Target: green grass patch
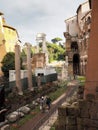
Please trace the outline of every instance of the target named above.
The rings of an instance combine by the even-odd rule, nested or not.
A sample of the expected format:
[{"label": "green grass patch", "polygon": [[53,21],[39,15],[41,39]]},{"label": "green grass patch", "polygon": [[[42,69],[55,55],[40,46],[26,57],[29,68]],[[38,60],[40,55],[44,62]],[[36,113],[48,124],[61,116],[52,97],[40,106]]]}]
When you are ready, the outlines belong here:
[{"label": "green grass patch", "polygon": [[30,114],[26,115],[24,119],[23,117],[19,122],[19,126],[21,126],[27,122],[29,120],[35,117],[36,114],[40,111],[39,108],[40,107],[36,107],[35,109],[30,112]]},{"label": "green grass patch", "polygon": [[85,85],[86,77],[84,76],[77,76],[77,80],[78,80],[80,85],[84,86]]},{"label": "green grass patch", "polygon": [[[59,97],[64,93],[65,93],[67,87],[66,83],[67,85],[67,82],[63,82],[59,83],[59,85],[57,87],[56,91],[52,92],[48,95],[51,99],[53,101],[57,99]],[[38,105],[35,109],[30,112],[30,114],[25,115],[25,118],[24,116],[21,120],[20,118],[17,122],[14,122],[20,127],[21,126],[31,119],[35,117],[35,115],[37,115],[40,111],[39,107]],[[11,125],[11,129],[9,130],[18,130],[18,128]],[[56,130],[53,128],[51,128],[51,130]]]},{"label": "green grass patch", "polygon": [[[31,119],[35,117],[35,115],[37,115],[40,111],[39,106],[38,106],[28,114],[24,116],[26,117],[24,117],[15,122],[16,125],[20,127],[24,124]],[[13,125],[15,123],[11,124],[11,126],[10,130],[18,130],[18,127],[17,127]]]},{"label": "green grass patch", "polygon": [[84,76],[77,76],[77,79],[80,81],[85,81],[86,79],[86,77]]},{"label": "green grass patch", "polygon": [[53,126],[49,129],[51,130],[55,130],[55,127]]},{"label": "green grass patch", "polygon": [[51,93],[48,95],[51,99],[53,101],[57,99],[59,97],[65,92],[67,87],[63,86],[64,87],[59,87],[56,91]]}]

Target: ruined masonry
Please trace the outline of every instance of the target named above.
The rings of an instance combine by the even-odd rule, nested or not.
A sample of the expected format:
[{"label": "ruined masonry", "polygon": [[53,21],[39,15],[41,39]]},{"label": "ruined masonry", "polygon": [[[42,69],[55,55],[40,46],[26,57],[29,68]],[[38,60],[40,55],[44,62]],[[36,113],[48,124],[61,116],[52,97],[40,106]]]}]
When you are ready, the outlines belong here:
[{"label": "ruined masonry", "polygon": [[[89,45],[88,55],[88,59],[86,77],[86,82],[85,87],[81,86],[79,86],[77,94],[77,100],[74,102],[70,104],[68,102],[66,105],[62,106],[58,109],[58,119],[56,125],[56,130],[98,130],[98,55],[97,57],[98,49],[98,29],[96,28],[98,23],[98,0],[91,0],[92,10],[92,18],[91,29]],[[75,87],[74,85],[73,87]]]},{"label": "ruined masonry", "polygon": [[67,105],[64,105],[58,108],[58,120],[56,124],[56,130],[98,130],[98,100],[96,100],[95,101],[94,96],[89,95],[88,94],[87,99],[84,100],[83,97],[84,93],[82,92],[84,92],[84,88],[83,86],[79,86],[77,94],[77,101],[74,102],[70,104],[68,103],[65,104]]}]

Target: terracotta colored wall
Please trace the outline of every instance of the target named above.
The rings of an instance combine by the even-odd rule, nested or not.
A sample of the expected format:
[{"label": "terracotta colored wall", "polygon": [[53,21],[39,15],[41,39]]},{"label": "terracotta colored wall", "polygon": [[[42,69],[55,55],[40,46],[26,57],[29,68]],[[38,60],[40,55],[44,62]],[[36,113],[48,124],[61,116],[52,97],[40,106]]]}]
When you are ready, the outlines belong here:
[{"label": "terracotta colored wall", "polygon": [[91,30],[89,43],[88,54],[88,60],[86,74],[86,79],[85,90],[84,95],[87,95],[88,93],[91,94],[95,94],[96,85],[97,87],[98,85],[98,0],[92,0],[92,17]]}]

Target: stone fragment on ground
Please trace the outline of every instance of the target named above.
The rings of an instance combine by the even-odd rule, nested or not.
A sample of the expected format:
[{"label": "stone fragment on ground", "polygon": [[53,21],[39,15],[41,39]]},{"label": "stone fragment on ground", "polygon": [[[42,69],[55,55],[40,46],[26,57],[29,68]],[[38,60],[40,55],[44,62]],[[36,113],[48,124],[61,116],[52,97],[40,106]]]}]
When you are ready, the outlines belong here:
[{"label": "stone fragment on ground", "polygon": [[30,112],[30,108],[26,106],[24,106],[18,109],[19,112],[23,112],[24,114],[28,114]]},{"label": "stone fragment on ground", "polygon": [[17,121],[18,117],[18,115],[12,113],[10,114],[6,117],[9,122],[13,122]]},{"label": "stone fragment on ground", "polygon": [[0,130],[10,130],[10,125],[8,124],[5,125],[0,128]]}]

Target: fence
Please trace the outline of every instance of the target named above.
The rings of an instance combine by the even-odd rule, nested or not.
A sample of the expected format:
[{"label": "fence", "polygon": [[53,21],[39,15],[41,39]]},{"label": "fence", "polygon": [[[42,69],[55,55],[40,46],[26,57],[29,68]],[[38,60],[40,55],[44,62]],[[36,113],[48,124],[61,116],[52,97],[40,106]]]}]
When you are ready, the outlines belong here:
[{"label": "fence", "polygon": [[[57,73],[52,74],[46,75],[41,76],[41,85],[51,82],[58,80],[57,79]],[[12,82],[4,81],[3,84],[5,88],[5,95],[7,95],[12,91],[15,86],[16,88],[16,81],[10,81]],[[21,78],[22,88],[24,90],[26,90],[28,87],[28,79],[27,78],[23,78],[22,80]],[[37,87],[37,76],[34,76],[33,74],[32,79],[33,87]]]}]

